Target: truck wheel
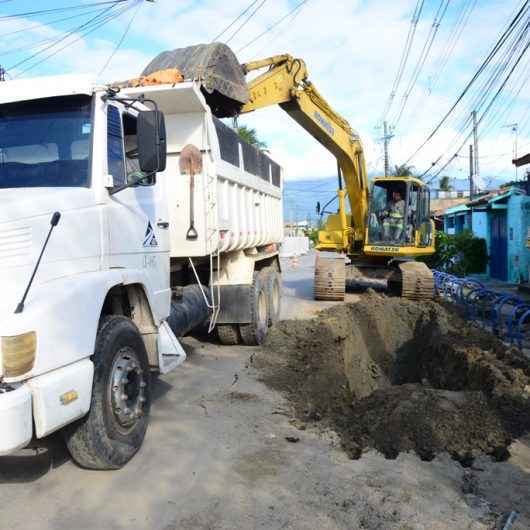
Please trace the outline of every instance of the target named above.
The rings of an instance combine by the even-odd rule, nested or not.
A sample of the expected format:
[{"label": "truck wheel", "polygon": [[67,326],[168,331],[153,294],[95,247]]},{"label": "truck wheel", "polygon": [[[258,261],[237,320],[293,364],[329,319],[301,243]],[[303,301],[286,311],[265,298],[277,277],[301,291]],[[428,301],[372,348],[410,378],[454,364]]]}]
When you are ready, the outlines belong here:
[{"label": "truck wheel", "polygon": [[266,279],[266,286],[268,301],[268,325],[271,326],[277,323],[280,319],[281,307],[282,285],[280,273],[275,270],[269,270]]},{"label": "truck wheel", "polygon": [[238,330],[236,325],[232,324],[224,324],[220,325],[217,325],[217,331],[218,337],[220,341],[223,345],[237,345],[239,342],[239,335]]},{"label": "truck wheel", "polygon": [[93,358],[95,369],[90,411],[85,417],[63,430],[68,448],[73,458],[80,466],[91,469],[104,470],[121,468],[134,456],[141,446],[147,431],[151,400],[150,374],[147,355],[142,337],[134,323],[128,318],[121,316],[110,316],[103,320],[97,335],[95,352]]},{"label": "truck wheel", "polygon": [[242,341],[246,345],[250,346],[263,344],[267,333],[269,320],[268,309],[268,301],[266,283],[266,275],[255,271],[251,288],[250,286],[251,322],[248,324],[239,324],[239,329]]}]

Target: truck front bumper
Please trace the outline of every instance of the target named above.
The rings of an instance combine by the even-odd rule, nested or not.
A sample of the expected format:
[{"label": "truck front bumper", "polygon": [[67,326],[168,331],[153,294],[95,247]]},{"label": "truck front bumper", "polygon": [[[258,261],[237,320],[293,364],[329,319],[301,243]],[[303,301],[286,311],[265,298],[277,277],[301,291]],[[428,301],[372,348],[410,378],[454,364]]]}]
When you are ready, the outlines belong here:
[{"label": "truck front bumper", "polygon": [[22,385],[15,388],[10,387],[7,385],[0,385],[0,455],[6,455],[26,446],[30,442],[33,435],[32,406],[32,396],[30,391],[26,385]]}]

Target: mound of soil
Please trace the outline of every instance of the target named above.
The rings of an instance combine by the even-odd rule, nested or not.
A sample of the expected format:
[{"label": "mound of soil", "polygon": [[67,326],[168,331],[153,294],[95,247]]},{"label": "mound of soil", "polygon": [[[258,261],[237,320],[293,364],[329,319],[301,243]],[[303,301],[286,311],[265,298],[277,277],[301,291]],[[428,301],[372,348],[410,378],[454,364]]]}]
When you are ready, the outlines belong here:
[{"label": "mound of soil", "polygon": [[264,348],[255,359],[256,366],[262,370],[262,379],[271,386],[286,392],[299,419],[306,421],[320,421],[339,432],[343,446],[353,459],[360,457],[364,449],[375,448],[389,458],[395,458],[401,451],[415,451],[422,459],[431,460],[439,452],[446,451],[466,466],[481,453],[499,459],[508,458],[507,448],[514,438],[530,431],[530,362],[516,349],[507,347],[488,332],[472,326],[448,308],[434,302],[420,304],[371,292],[357,303],[337,306],[322,312],[314,319],[285,321],[271,332]]}]

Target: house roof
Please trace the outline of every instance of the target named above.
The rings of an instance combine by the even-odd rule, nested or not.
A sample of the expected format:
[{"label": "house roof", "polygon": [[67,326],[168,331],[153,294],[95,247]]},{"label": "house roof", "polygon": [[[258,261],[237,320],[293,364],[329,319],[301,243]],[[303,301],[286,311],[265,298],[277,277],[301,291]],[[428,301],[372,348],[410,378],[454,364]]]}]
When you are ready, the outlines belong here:
[{"label": "house roof", "polygon": [[463,197],[459,198],[451,198],[435,199],[431,199],[430,203],[431,209],[431,213],[436,217],[440,216],[445,214],[446,210],[462,204],[467,203],[468,199],[469,198]]},{"label": "house roof", "polygon": [[507,198],[513,195],[525,194],[523,190],[515,186],[511,186],[513,187],[495,190],[472,200],[467,203],[469,207],[480,206],[486,206],[498,202]]},{"label": "house roof", "polygon": [[469,207],[465,204],[460,204],[446,209],[443,215],[450,215],[465,212],[469,210]]}]

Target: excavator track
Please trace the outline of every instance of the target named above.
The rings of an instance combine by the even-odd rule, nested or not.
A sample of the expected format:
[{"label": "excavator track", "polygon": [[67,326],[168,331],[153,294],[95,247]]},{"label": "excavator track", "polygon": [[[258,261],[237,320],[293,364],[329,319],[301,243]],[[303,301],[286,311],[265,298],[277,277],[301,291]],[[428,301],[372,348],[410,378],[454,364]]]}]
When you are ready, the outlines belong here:
[{"label": "excavator track", "polygon": [[344,256],[337,255],[332,257],[324,257],[317,253],[315,265],[314,288],[314,300],[337,301],[343,301],[345,297],[345,276],[346,272]]},{"label": "excavator track", "polygon": [[407,299],[419,301],[433,299],[434,293],[434,280],[432,272],[424,263],[420,262],[411,261],[405,262],[399,264],[389,281],[389,288],[392,293]]}]

